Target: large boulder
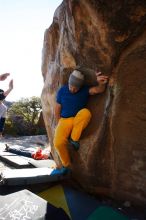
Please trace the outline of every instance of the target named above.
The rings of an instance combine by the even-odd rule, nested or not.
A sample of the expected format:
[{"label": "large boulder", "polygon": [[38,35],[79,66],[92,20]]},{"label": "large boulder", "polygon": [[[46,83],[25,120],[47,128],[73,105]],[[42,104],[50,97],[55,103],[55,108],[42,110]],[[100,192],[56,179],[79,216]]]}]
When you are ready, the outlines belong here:
[{"label": "large boulder", "polygon": [[[95,70],[98,69],[110,77],[110,81],[104,94],[94,96],[90,98],[88,107],[92,113],[92,119],[90,124],[83,133],[80,141],[81,145],[79,152],[70,151],[73,167],[73,176],[85,189],[91,192],[109,195],[117,199],[126,199],[137,202],[146,203],[146,189],[145,185],[146,173],[146,0],[139,1],[135,0],[124,1],[110,0],[64,0],[55,12],[52,25],[45,31],[42,58],[42,72],[44,79],[44,87],[42,93],[43,114],[48,135],[53,149],[53,138],[55,126],[54,111],[56,93],[59,87],[67,82],[69,75],[74,68],[79,68],[85,75],[87,85],[95,85]],[[57,162],[59,160],[54,151],[54,156]]]}]

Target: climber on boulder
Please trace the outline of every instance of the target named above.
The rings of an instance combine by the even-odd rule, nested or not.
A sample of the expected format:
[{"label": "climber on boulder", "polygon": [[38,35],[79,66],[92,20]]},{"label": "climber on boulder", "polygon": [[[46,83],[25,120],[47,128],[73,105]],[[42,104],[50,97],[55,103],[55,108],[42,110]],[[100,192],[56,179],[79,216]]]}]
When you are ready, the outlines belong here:
[{"label": "climber on boulder", "polygon": [[102,75],[101,71],[96,73],[96,77],[98,85],[90,87],[84,85],[84,76],[79,70],[74,70],[71,74],[68,81],[68,85],[62,86],[59,90],[57,94],[56,104],[55,109],[55,117],[57,124],[55,131],[54,140],[54,146],[61,160],[63,166],[61,169],[63,173],[67,173],[70,168],[71,164],[69,153],[67,147],[69,141],[75,149],[78,150],[80,146],[79,144],[79,140],[83,130],[86,128],[91,118],[91,113],[86,107],[88,101],[89,95],[93,95],[103,93],[105,89],[106,85],[108,81],[108,76]]}]

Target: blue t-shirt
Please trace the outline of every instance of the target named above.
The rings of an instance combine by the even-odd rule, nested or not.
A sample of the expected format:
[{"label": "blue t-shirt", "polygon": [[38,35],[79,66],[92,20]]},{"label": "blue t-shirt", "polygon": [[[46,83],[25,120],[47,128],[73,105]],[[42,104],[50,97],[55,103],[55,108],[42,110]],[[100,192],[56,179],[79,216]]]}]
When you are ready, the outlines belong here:
[{"label": "blue t-shirt", "polygon": [[83,86],[79,91],[75,93],[71,93],[69,90],[69,89],[68,85],[67,85],[60,88],[57,94],[57,103],[61,104],[61,117],[66,118],[70,117],[74,117],[80,110],[86,107],[89,95],[89,87],[87,86]]}]

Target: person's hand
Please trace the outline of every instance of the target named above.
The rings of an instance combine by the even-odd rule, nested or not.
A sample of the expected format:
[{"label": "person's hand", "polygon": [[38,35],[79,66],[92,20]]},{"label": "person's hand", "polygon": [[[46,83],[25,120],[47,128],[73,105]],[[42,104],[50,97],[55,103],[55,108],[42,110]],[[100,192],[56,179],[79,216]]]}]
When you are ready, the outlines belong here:
[{"label": "person's hand", "polygon": [[13,81],[12,79],[9,83],[9,89],[12,90],[13,88]]},{"label": "person's hand", "polygon": [[0,80],[3,81],[11,74],[9,73],[5,73],[0,75]]},{"label": "person's hand", "polygon": [[99,85],[105,85],[108,81],[108,76],[102,75],[102,73],[100,72],[96,72],[97,81]]}]

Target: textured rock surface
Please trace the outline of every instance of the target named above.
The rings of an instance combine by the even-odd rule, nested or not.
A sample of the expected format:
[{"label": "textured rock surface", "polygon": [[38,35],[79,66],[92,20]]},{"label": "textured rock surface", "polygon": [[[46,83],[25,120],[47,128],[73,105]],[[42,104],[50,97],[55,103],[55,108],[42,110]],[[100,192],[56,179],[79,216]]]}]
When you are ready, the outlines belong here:
[{"label": "textured rock surface", "polygon": [[70,151],[73,161],[73,174],[83,187],[90,192],[107,194],[117,199],[128,199],[129,201],[146,203],[146,189],[145,185],[146,173],[146,0],[137,1],[135,0],[124,1],[110,0],[112,1],[100,0],[69,0],[62,3],[55,13],[52,25],[45,31],[42,61],[42,72],[44,79],[44,86],[42,94],[43,113],[48,134],[52,146],[55,123],[53,114],[55,101],[56,91],[61,85],[66,83],[69,75],[75,67],[79,67],[86,77],[86,83],[93,86],[95,82],[95,69],[99,69],[110,77],[110,83],[105,93],[90,98],[88,107],[91,111],[93,116],[90,124],[83,134],[80,142],[81,147],[78,153]]}]

